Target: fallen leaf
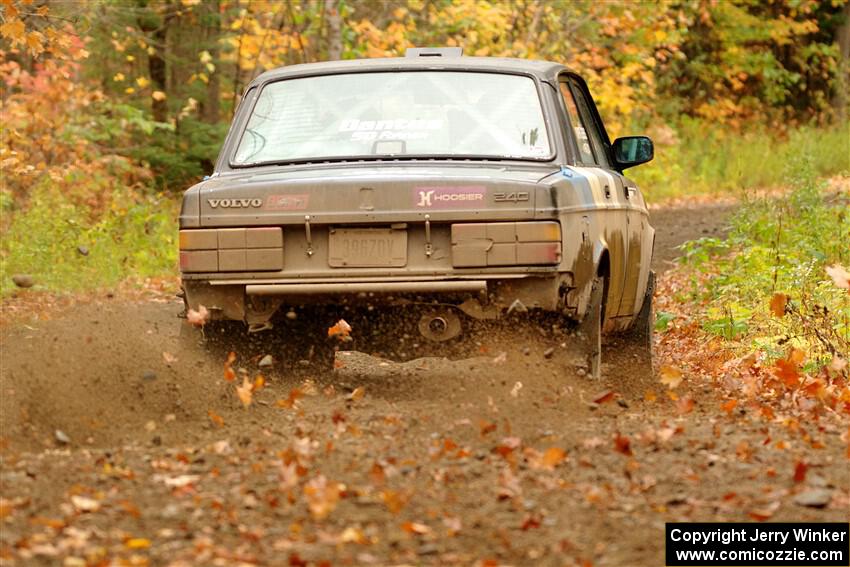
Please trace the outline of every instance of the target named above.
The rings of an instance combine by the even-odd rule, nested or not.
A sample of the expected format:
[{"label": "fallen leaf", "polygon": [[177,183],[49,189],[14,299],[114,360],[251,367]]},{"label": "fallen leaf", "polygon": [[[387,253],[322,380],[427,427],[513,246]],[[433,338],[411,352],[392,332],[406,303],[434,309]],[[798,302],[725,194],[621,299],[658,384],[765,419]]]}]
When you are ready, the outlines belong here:
[{"label": "fallen leaf", "polygon": [[628,437],[623,436],[616,432],[614,439],[615,450],[625,455],[629,456],[633,455],[630,445],[630,441]]},{"label": "fallen leaf", "polygon": [[615,398],[616,394],[613,390],[605,390],[596,396],[592,401],[597,404],[602,404],[611,401]]},{"label": "fallen leaf", "polygon": [[265,380],[264,376],[258,374],[255,379],[252,386],[252,391],[256,391],[263,388],[265,384]]},{"label": "fallen leaf", "polygon": [[519,396],[519,392],[523,387],[523,386],[522,382],[518,381],[517,381],[512,388],[510,392],[510,395],[515,398]]},{"label": "fallen leaf", "polygon": [[199,305],[198,310],[188,309],[186,313],[186,318],[187,322],[196,327],[203,327],[208,322],[210,315],[208,309],[203,305]]},{"label": "fallen leaf", "polygon": [[322,474],[307,483],[303,488],[304,495],[307,500],[309,509],[314,519],[319,520],[326,518],[335,508],[340,498],[342,486],[335,482],[329,482]]},{"label": "fallen leaf", "polygon": [[676,401],[676,412],[680,415],[684,415],[693,411],[694,407],[694,400],[689,396],[685,396]]},{"label": "fallen leaf", "polygon": [[830,277],[838,288],[850,291],[850,273],[842,266],[838,264],[835,264],[826,268],[826,272]]},{"label": "fallen leaf", "polygon": [[780,505],[779,500],[766,506],[750,510],[748,513],[749,517],[757,521],[762,522],[768,520],[778,509]]},{"label": "fallen leaf", "polygon": [[292,388],[289,393],[288,398],[282,399],[277,400],[275,406],[286,409],[291,409],[295,407],[298,399],[304,395],[298,388]]},{"label": "fallen leaf", "polygon": [[233,362],[236,360],[236,352],[231,351],[228,356],[224,364],[224,379],[229,382],[235,381],[236,374],[232,367]]},{"label": "fallen leaf", "polygon": [[661,383],[665,385],[670,389],[674,389],[680,385],[683,379],[683,372],[679,369],[675,367],[667,365],[663,365],[659,371],[660,379]]},{"label": "fallen leaf", "polygon": [[426,525],[420,523],[407,521],[401,525],[402,529],[407,532],[413,534],[424,535],[430,533],[431,529]]},{"label": "fallen leaf", "polygon": [[341,341],[347,341],[351,340],[350,333],[352,328],[344,319],[340,319],[337,323],[328,329],[328,338],[335,337]]},{"label": "fallen leaf", "polygon": [[485,420],[480,420],[479,423],[480,434],[482,437],[496,430],[498,426],[493,422],[489,422]]},{"label": "fallen leaf", "polygon": [[397,514],[403,509],[407,502],[407,497],[396,491],[392,490],[385,490],[380,492],[381,499],[389,511],[393,514]]},{"label": "fallen leaf", "polygon": [[208,410],[208,415],[210,419],[215,425],[219,427],[223,427],[225,423],[223,418],[211,410]]},{"label": "fallen leaf", "polygon": [[347,527],[340,536],[340,540],[344,543],[354,543],[362,545],[368,544],[370,542],[361,529],[354,527]]},{"label": "fallen leaf", "polygon": [[94,499],[78,495],[71,496],[71,501],[75,509],[80,512],[95,512],[101,507],[100,502]]},{"label": "fallen leaf", "polygon": [[162,355],[164,361],[166,365],[170,365],[174,364],[178,360],[176,356],[168,352],[163,352]]},{"label": "fallen leaf", "polygon": [[551,447],[544,452],[544,453],[541,461],[544,467],[549,469],[553,469],[563,462],[566,457],[566,452],[564,449],[557,447]]},{"label": "fallen leaf", "polygon": [[780,318],[785,315],[786,308],[788,300],[788,296],[782,293],[775,293],[772,298],[770,302],[770,309],[774,316]]},{"label": "fallen leaf", "polygon": [[364,397],[365,393],[365,388],[361,386],[356,388],[355,388],[347,398],[348,400],[355,401],[359,401]]},{"label": "fallen leaf", "polygon": [[236,393],[239,399],[246,408],[251,405],[252,401],[253,384],[249,380],[247,376],[244,376],[242,385],[236,387]]},{"label": "fallen leaf", "polygon": [[804,481],[806,477],[808,466],[805,462],[801,461],[797,461],[795,467],[793,478],[795,483],[800,483]]},{"label": "fallen leaf", "polygon": [[734,410],[737,405],[738,401],[736,399],[732,399],[727,401],[721,405],[721,409],[727,413],[727,414],[731,414]]},{"label": "fallen leaf", "polygon": [[148,549],[151,545],[151,541],[145,538],[132,538],[125,541],[125,546],[129,549]]}]

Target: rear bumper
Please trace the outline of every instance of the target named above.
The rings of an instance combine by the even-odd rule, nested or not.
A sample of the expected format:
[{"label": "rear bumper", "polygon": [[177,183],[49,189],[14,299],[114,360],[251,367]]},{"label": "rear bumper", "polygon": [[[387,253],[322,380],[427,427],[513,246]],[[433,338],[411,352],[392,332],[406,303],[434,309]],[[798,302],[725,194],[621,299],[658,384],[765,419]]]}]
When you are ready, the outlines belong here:
[{"label": "rear bumper", "polygon": [[383,282],[347,282],[325,283],[291,283],[253,284],[244,286],[246,295],[271,296],[292,296],[338,294],[358,294],[362,293],[375,294],[397,293],[402,294],[480,293],[487,292],[487,282],[483,280],[452,280],[448,281],[405,281]]},{"label": "rear bumper", "polygon": [[511,306],[517,301],[529,309],[540,309],[548,311],[563,310],[564,296],[572,281],[571,274],[549,271],[548,273],[504,274],[480,274],[463,277],[379,278],[348,279],[332,281],[326,278],[299,280],[211,280],[183,279],[187,305],[195,310],[204,305],[215,319],[241,320],[249,323],[268,320],[276,311],[287,306],[364,304],[378,306],[402,305],[411,303],[457,305],[473,302],[494,314]]}]

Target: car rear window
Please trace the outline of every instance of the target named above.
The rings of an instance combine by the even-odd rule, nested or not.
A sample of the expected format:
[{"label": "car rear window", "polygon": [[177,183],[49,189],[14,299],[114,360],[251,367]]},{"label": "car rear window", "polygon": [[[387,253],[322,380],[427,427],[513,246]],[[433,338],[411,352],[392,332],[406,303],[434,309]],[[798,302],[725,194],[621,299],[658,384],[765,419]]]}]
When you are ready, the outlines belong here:
[{"label": "car rear window", "polygon": [[342,74],[291,79],[268,84],[262,90],[243,134],[232,162],[236,166],[260,165],[266,163],[355,157],[428,156],[530,159],[547,159],[552,153],[535,82],[527,76],[491,73],[440,71]]}]

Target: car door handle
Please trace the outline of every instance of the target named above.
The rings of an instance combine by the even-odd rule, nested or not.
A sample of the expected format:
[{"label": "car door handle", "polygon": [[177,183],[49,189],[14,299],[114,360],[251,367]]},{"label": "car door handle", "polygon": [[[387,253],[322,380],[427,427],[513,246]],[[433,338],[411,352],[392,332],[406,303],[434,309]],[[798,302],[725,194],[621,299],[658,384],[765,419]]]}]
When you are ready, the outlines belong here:
[{"label": "car door handle", "polygon": [[631,199],[637,192],[637,188],[635,187],[628,187],[628,186],[625,188],[626,192],[626,197],[627,199]]},{"label": "car door handle", "polygon": [[608,185],[605,185],[604,188],[605,198],[608,199],[611,197],[611,193],[610,188]]}]

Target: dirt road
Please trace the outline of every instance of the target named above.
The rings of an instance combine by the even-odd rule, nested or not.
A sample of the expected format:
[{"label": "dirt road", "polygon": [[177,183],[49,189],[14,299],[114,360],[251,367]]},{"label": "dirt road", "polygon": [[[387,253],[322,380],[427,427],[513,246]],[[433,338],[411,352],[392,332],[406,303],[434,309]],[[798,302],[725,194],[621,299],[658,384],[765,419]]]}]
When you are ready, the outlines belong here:
[{"label": "dirt road", "polygon": [[[683,412],[652,376],[634,374],[627,352],[609,356],[601,383],[577,376],[557,328],[514,320],[479,330],[452,358],[418,358],[399,365],[361,353],[381,351],[388,338],[358,334],[370,321],[354,325],[356,352],[340,355],[336,370],[324,369],[328,321],[296,319],[290,328],[250,339],[215,337],[206,352],[180,339],[177,302],[104,301],[64,311],[48,321],[15,325],[2,331],[0,517],[0,564],[51,565],[119,564],[198,565],[663,565],[665,521],[847,521],[850,482],[841,427],[828,421],[791,427],[762,419],[745,409],[725,412],[712,386],[687,379],[679,391],[694,398],[693,411]],[[728,209],[656,211],[658,269],[663,270],[682,240],[721,233]],[[266,383],[251,394],[251,406],[243,407],[235,387],[262,373]],[[223,364],[230,349],[237,353],[235,382],[224,381]],[[416,352],[415,339],[394,334],[391,346]],[[265,353],[275,357],[274,367],[257,367]],[[806,480],[794,482],[801,462]]]}]

